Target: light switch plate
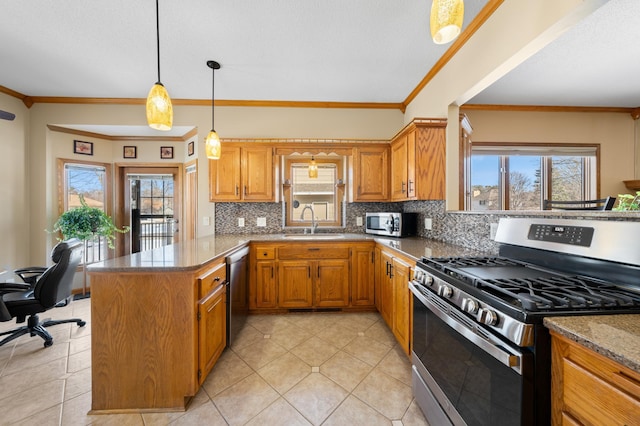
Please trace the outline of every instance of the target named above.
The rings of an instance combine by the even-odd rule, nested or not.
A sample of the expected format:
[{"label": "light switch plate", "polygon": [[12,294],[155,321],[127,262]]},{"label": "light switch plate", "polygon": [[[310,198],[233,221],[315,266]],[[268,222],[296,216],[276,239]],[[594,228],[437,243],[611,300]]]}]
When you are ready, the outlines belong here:
[{"label": "light switch plate", "polygon": [[356,224],[357,226],[361,226],[363,225],[363,221],[362,217],[358,216],[357,218],[356,216]]},{"label": "light switch plate", "polygon": [[257,220],[257,226],[260,227],[266,227],[266,217],[258,217]]},{"label": "light switch plate", "polygon": [[238,218],[238,227],[244,227],[245,225],[245,219],[243,218]]},{"label": "light switch plate", "polygon": [[430,218],[425,218],[424,221],[424,229],[427,230],[431,230],[432,228],[432,219]]},{"label": "light switch plate", "polygon": [[205,226],[209,226],[210,224],[210,217],[206,216],[204,216],[203,219],[203,225]]}]

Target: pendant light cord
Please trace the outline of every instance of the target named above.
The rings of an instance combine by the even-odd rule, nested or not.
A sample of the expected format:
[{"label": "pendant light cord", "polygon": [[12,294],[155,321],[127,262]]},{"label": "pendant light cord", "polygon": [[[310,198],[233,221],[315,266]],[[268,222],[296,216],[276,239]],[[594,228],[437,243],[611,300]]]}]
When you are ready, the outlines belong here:
[{"label": "pendant light cord", "polygon": [[216,87],[216,69],[212,67],[211,68],[211,130],[215,130],[215,126],[212,124],[214,123],[213,118],[214,102],[213,100],[215,99],[214,95]]},{"label": "pendant light cord", "polygon": [[159,28],[159,0],[156,0],[156,18],[157,40],[157,59],[158,79],[158,83],[161,84],[160,73],[160,49]]}]

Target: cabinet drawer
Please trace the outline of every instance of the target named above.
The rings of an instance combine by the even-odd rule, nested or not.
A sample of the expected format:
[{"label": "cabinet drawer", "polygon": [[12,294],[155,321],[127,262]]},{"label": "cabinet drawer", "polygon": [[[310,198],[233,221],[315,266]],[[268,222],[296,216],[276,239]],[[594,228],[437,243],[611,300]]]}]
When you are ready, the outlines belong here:
[{"label": "cabinet drawer", "polygon": [[255,249],[255,256],[256,260],[274,260],[275,258],[275,247],[271,247],[257,246]]},{"label": "cabinet drawer", "polygon": [[219,263],[209,270],[203,275],[198,278],[199,294],[199,299],[201,299],[209,293],[213,289],[217,286],[226,282],[226,263]]},{"label": "cabinet drawer", "polygon": [[311,244],[302,244],[300,245],[293,245],[279,248],[278,255],[280,259],[349,259],[349,247],[322,246]]}]

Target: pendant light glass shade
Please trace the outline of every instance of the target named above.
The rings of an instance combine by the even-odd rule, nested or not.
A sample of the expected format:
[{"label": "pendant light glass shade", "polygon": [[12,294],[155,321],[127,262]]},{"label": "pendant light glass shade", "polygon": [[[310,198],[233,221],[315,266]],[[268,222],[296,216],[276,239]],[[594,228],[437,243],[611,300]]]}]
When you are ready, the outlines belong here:
[{"label": "pendant light glass shade", "polygon": [[434,43],[439,44],[445,44],[451,42],[460,34],[464,16],[464,4],[463,0],[433,0],[431,9],[430,24],[431,33]]},{"label": "pendant light glass shade", "polygon": [[309,178],[318,178],[318,167],[315,161],[313,155],[312,158],[308,168],[308,174]]},{"label": "pendant light glass shade", "polygon": [[158,130],[167,131],[172,128],[173,118],[173,112],[171,100],[167,91],[161,82],[160,77],[160,48],[159,25],[159,11],[158,0],[156,0],[156,13],[157,45],[157,69],[158,79],[149,92],[146,104],[146,112],[148,125],[152,128]]},{"label": "pendant light glass shade", "polygon": [[205,140],[205,146],[206,156],[208,159],[217,160],[221,157],[221,145],[219,137],[217,133],[212,129],[207,136]]},{"label": "pendant light glass shade", "polygon": [[171,100],[166,89],[162,84],[158,82],[150,90],[147,98],[146,107],[147,122],[150,127],[158,130],[167,131],[172,128],[173,116],[173,112]]},{"label": "pendant light glass shade", "polygon": [[220,139],[217,133],[214,129],[214,106],[215,72],[216,69],[220,69],[221,65],[217,62],[212,60],[207,61],[207,66],[212,69],[212,96],[211,100],[212,116],[212,125],[211,130],[207,136],[205,140],[205,150],[207,159],[216,160],[220,159],[221,153],[221,144]]}]

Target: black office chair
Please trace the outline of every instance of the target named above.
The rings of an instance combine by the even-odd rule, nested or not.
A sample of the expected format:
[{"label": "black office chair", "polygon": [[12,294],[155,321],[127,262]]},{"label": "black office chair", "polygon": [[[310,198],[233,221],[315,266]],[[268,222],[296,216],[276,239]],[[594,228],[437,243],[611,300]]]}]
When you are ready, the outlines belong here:
[{"label": "black office chair", "polygon": [[616,197],[607,197],[607,198],[592,200],[566,201],[562,201],[544,200],[543,205],[543,210],[592,210],[599,211],[612,210],[616,200]]},{"label": "black office chair", "polygon": [[0,283],[0,321],[4,322],[16,318],[16,323],[23,323],[27,318],[27,325],[15,329],[0,333],[8,336],[0,342],[0,346],[28,333],[32,336],[38,335],[44,339],[44,347],[53,345],[53,338],[45,327],[58,324],[75,322],[80,327],[84,326],[86,322],[78,318],[59,320],[48,320],[41,323],[37,314],[70,301],[74,275],[82,257],[83,243],[76,238],[58,243],[53,249],[51,256],[54,264],[47,268],[23,268],[15,271],[26,283]]}]

